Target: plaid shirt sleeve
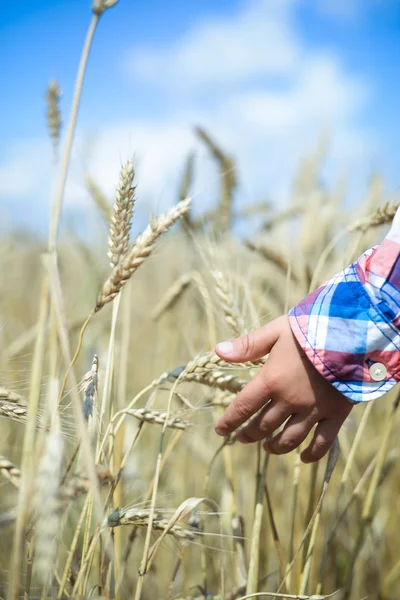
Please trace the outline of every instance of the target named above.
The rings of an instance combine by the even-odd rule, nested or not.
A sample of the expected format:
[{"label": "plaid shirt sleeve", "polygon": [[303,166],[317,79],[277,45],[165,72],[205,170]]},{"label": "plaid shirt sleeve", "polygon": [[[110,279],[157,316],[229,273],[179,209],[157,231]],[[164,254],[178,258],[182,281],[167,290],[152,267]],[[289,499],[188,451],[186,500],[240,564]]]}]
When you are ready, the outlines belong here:
[{"label": "plaid shirt sleeve", "polygon": [[381,244],[368,250],[354,263],[333,277],[289,311],[289,320],[293,333],[310,360],[323,376],[327,380],[353,403],[376,399],[391,389],[400,379],[400,211],[399,207],[389,233]]}]

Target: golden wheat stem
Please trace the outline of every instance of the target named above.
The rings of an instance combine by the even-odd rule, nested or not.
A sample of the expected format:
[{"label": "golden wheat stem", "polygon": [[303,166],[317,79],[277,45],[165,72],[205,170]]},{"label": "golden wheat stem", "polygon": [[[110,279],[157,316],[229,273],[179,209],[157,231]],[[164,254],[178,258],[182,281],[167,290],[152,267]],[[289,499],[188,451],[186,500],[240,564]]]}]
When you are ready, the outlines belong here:
[{"label": "golden wheat stem", "polygon": [[31,369],[29,393],[29,413],[24,437],[21,470],[22,474],[17,507],[17,518],[14,535],[14,542],[12,554],[10,585],[10,600],[16,600],[19,594],[19,580],[22,560],[23,538],[28,515],[28,506],[32,485],[34,458],[35,438],[37,422],[37,414],[39,405],[44,354],[45,344],[45,326],[47,318],[49,303],[49,288],[46,278],[42,285],[37,335]]},{"label": "golden wheat stem", "polygon": [[247,595],[257,592],[259,577],[259,564],[260,538],[263,515],[264,510],[263,501],[265,482],[269,455],[265,454],[264,460],[259,479],[257,493],[251,542],[250,556],[250,560],[246,590]]},{"label": "golden wheat stem", "polygon": [[58,234],[60,217],[68,171],[70,162],[71,153],[75,132],[80,102],[84,79],[90,51],[94,35],[99,19],[99,15],[93,14],[86,36],[80,60],[77,77],[75,85],[71,111],[67,129],[65,146],[62,160],[59,180],[57,189],[53,204],[49,236],[49,251],[54,252],[56,248],[56,242]]},{"label": "golden wheat stem", "polygon": [[81,328],[79,333],[77,346],[73,357],[67,369],[62,382],[59,394],[58,402],[59,404],[62,402],[67,382],[68,378],[70,375],[72,369],[75,364],[80,352],[82,346],[83,338],[85,331],[95,313],[94,314],[94,310],[92,310],[83,324]]}]

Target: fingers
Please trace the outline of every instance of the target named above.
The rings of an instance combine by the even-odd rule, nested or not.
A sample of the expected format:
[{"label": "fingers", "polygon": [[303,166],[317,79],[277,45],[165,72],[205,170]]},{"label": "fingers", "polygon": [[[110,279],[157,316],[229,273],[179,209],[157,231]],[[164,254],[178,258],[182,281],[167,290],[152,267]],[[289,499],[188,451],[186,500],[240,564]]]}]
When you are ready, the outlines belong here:
[{"label": "fingers", "polygon": [[244,336],[217,344],[215,350],[218,355],[225,360],[231,362],[243,362],[257,359],[269,353],[272,348],[277,341],[281,330],[282,318],[278,318],[261,328],[257,329],[250,333]]},{"label": "fingers", "polygon": [[246,421],[260,409],[265,404],[269,401],[271,392],[268,384],[268,380],[265,371],[261,370],[257,376],[249,382],[228,407],[225,412],[216,423],[215,429],[218,434],[225,436],[231,433]]},{"label": "fingers", "polygon": [[286,454],[297,448],[305,439],[315,424],[317,418],[306,417],[303,415],[293,415],[288,421],[282,431],[264,444],[264,449],[269,452],[275,454]]},{"label": "fingers", "polygon": [[277,428],[281,426],[290,415],[290,411],[289,407],[280,402],[276,403],[273,399],[252,420],[247,426],[238,433],[237,440],[243,443],[249,443],[259,441],[271,435]]},{"label": "fingers", "polygon": [[333,443],[339,431],[343,421],[323,420],[318,425],[315,430],[313,438],[307,448],[302,452],[301,457],[302,461],[306,463],[314,462],[320,460],[328,451]]}]

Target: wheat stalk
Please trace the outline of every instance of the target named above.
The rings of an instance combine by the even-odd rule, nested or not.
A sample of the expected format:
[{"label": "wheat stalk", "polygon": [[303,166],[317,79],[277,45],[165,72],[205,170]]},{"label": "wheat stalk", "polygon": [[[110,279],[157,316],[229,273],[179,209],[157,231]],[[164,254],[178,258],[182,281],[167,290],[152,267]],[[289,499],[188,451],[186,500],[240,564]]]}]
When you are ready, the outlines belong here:
[{"label": "wheat stalk", "polygon": [[113,210],[108,241],[110,266],[113,268],[117,266],[120,261],[127,253],[129,249],[129,242],[131,226],[131,222],[133,214],[135,197],[135,188],[133,185],[133,181],[135,173],[132,160],[128,160],[122,168],[120,174],[120,179],[116,194],[116,198]]},{"label": "wheat stalk", "polygon": [[120,261],[113,270],[103,286],[98,296],[95,308],[96,313],[106,304],[112,301],[118,294],[133,274],[143,263],[153,250],[156,240],[164,233],[183,215],[189,210],[191,199],[187,199],[178,203],[163,215],[156,219],[152,220],[143,233],[139,235],[134,246]]}]

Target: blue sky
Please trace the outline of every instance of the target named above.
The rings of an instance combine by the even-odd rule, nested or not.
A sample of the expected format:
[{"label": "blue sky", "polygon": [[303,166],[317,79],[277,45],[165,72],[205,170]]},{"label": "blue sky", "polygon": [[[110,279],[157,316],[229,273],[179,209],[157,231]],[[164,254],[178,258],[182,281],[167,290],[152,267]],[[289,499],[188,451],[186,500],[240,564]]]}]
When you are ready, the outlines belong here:
[{"label": "blue sky", "polygon": [[[77,135],[65,205],[67,212],[87,211],[90,205],[82,180],[87,168],[112,198],[120,164],[134,153],[143,212],[164,207],[176,199],[176,189],[185,156],[193,148],[197,154],[196,203],[209,207],[216,197],[217,174],[192,132],[193,125],[204,125],[237,158],[241,184],[237,199],[239,205],[267,196],[284,203],[299,158],[314,148],[322,131],[330,130],[331,146],[324,174],[332,183],[345,172],[349,181],[349,198],[361,198],[369,173],[379,168],[392,195],[400,191],[399,160],[400,121],[398,113],[400,86],[400,4],[395,0],[251,0],[205,0],[201,2],[122,0],[103,16],[96,34],[83,95]],[[90,17],[90,3],[85,0],[14,1],[0,4],[0,75],[2,83],[0,98],[0,212],[4,228],[18,222],[43,227],[47,218],[51,181],[51,149],[46,133],[44,95],[48,79],[57,78],[63,91],[62,109],[67,120],[79,56]]]}]

